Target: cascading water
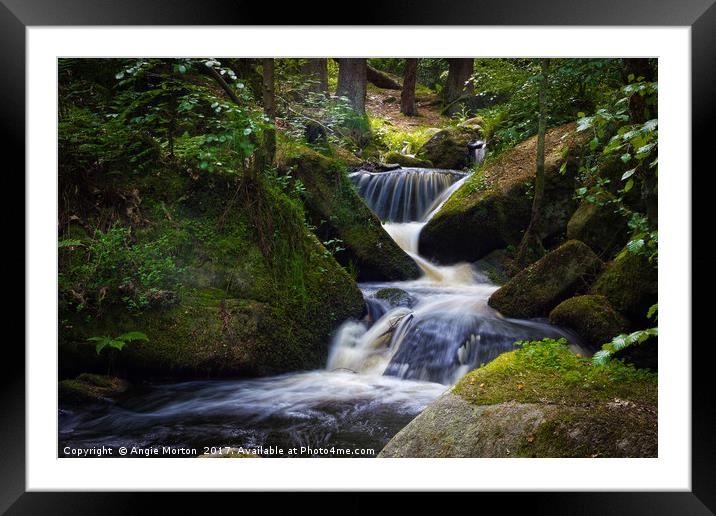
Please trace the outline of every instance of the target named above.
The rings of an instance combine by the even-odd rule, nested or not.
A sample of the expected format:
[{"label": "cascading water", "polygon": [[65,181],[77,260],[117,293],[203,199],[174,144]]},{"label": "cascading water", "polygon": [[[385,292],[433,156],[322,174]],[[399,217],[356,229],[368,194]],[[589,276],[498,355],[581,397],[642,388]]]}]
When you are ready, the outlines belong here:
[{"label": "cascading water", "polygon": [[[385,173],[356,172],[350,176],[369,205],[385,222],[385,230],[420,266],[424,274],[419,280],[404,282],[361,284],[369,313],[364,321],[346,321],[335,334],[326,369],[251,380],[215,380],[141,385],[113,402],[61,407],[59,417],[60,456],[68,455],[67,449],[103,446],[116,450],[123,447],[189,447],[203,454],[203,447],[310,447],[334,447],[340,450],[372,449],[376,454],[389,439],[463,374],[513,347],[515,340],[562,336],[564,332],[541,322],[504,319],[487,305],[487,300],[496,287],[468,263],[446,266],[434,265],[418,254],[418,237],[425,224],[467,177],[456,170],[404,169]],[[375,294],[385,288],[401,289],[406,294],[397,301],[383,299]],[[298,456],[325,456],[310,450]]]},{"label": "cascading water", "polygon": [[[408,379],[453,384],[468,371],[492,360],[501,353],[514,349],[514,343],[518,340],[567,337],[573,343],[577,337],[543,322],[506,319],[487,305],[488,297],[498,288],[468,262],[444,267],[437,265],[418,255],[419,231],[466,179],[466,175],[453,171],[422,169],[406,169],[382,173],[356,172],[352,177],[360,193],[372,209],[385,220],[384,227],[401,248],[413,258],[424,273],[419,280],[376,284],[366,283],[360,285],[369,308],[368,320],[346,322],[335,335],[327,369],[347,369],[366,374],[381,374]],[[393,306],[376,298],[376,293],[387,288],[405,291],[411,301],[410,306]],[[474,149],[478,164],[484,156],[484,145]]]}]

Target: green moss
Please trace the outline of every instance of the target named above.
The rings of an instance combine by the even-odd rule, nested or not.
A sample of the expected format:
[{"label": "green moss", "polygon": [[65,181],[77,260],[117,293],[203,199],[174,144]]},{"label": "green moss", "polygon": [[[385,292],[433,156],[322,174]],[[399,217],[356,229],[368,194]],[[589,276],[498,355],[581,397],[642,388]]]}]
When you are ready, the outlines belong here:
[{"label": "green moss", "polygon": [[404,167],[427,168],[433,168],[433,164],[428,160],[406,155],[396,152],[389,152],[384,157],[384,162],[390,164],[398,164]]},{"label": "green moss", "polygon": [[98,402],[102,402],[105,398],[120,394],[128,389],[128,383],[118,378],[103,375],[84,373],[75,378],[59,381],[58,392],[61,402],[70,404],[75,403]]},{"label": "green moss", "polygon": [[601,349],[602,345],[610,341],[614,337],[628,331],[628,322],[612,308],[608,300],[604,296],[590,295],[582,295],[565,300],[552,310],[549,315],[550,323],[556,325],[570,328],[576,331],[593,350]]},{"label": "green moss", "polygon": [[312,225],[316,226],[316,232],[322,241],[340,240],[345,250],[336,253],[335,257],[346,268],[355,267],[359,280],[398,280],[413,279],[419,277],[419,269],[412,259],[396,244],[384,230],[379,219],[370,210],[359,196],[350,182],[342,165],[307,148],[303,148],[295,155],[286,159],[280,167],[299,179],[305,187],[304,201],[308,211]]},{"label": "green moss", "polygon": [[110,354],[97,355],[86,338],[96,335],[118,335],[131,329],[147,333],[150,342],[133,342],[114,356],[113,370],[129,375],[259,375],[319,367],[324,363],[331,332],[346,318],[359,317],[364,308],[363,298],[353,279],[306,227],[300,203],[281,192],[265,178],[254,183],[244,182],[238,202],[227,202],[237,190],[216,185],[216,199],[203,199],[204,187],[192,197],[192,204],[167,204],[168,213],[154,220],[151,231],[137,233],[137,239],[150,238],[152,230],[171,235],[175,258],[183,267],[180,296],[172,306],[152,307],[141,312],[131,311],[119,304],[106,303],[97,315],[68,310],[61,313],[60,340],[60,369],[65,375],[83,371],[106,371]]},{"label": "green moss", "polygon": [[546,404],[578,406],[589,406],[596,403],[612,401],[616,398],[656,407],[657,401],[657,378],[655,374],[627,366],[617,361],[599,367],[592,365],[591,361],[572,353],[565,344],[547,339],[543,341],[527,343],[517,350],[503,354],[488,364],[468,373],[452,390],[473,405],[494,405],[509,401]]},{"label": "green moss", "polygon": [[555,249],[533,264],[522,270],[490,297],[488,304],[508,317],[532,317],[545,316],[562,301],[575,294],[585,292],[603,265],[597,256],[582,242],[571,240]]},{"label": "green moss", "polygon": [[648,324],[646,314],[650,306],[657,302],[658,286],[658,275],[656,266],[648,261],[646,257],[632,253],[625,249],[621,256],[608,264],[604,271],[596,280],[589,293],[605,296],[616,310],[626,315],[637,326]]},{"label": "green moss", "polygon": [[614,256],[625,244],[628,238],[628,227],[625,218],[616,211],[614,205],[608,202],[611,196],[601,199],[601,204],[595,204],[588,202],[582,202],[570,219],[567,225],[567,238],[581,240],[592,248],[598,256],[604,259],[608,259]]},{"label": "green moss", "polygon": [[[512,149],[484,163],[451,197],[421,232],[419,245],[421,254],[441,263],[454,263],[460,261],[476,261],[494,250],[504,248],[510,245],[518,245],[530,220],[532,200],[531,187],[535,173],[536,138],[531,138]],[[545,147],[545,192],[538,231],[544,240],[557,239],[564,235],[567,223],[576,206],[573,196],[578,159],[582,146],[583,134],[574,134],[574,124],[568,124],[547,131]],[[567,150],[567,168],[564,174],[560,172],[565,146]]]},{"label": "green moss", "polygon": [[387,301],[392,306],[412,306],[413,300],[409,293],[399,288],[385,288],[375,292],[375,297],[378,299]]}]

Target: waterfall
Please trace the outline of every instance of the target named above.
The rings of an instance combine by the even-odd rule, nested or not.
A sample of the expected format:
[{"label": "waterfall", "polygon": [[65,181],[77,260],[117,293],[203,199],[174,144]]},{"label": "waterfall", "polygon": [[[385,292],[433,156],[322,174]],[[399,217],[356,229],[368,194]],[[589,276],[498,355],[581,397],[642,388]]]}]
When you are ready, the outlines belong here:
[{"label": "waterfall", "polygon": [[370,172],[360,170],[349,175],[361,196],[381,220],[393,222],[401,222],[420,221],[424,219],[438,196],[466,174],[456,171],[448,170],[413,168],[402,168],[393,171],[383,172]]},{"label": "waterfall", "polygon": [[[351,174],[351,178],[367,204],[384,221],[384,228],[400,247],[415,260],[423,272],[423,277],[412,281],[360,284],[370,313],[363,321],[348,321],[339,328],[333,339],[327,369],[345,369],[365,374],[393,376],[408,380],[419,380],[452,385],[467,372],[494,359],[500,354],[513,349],[516,341],[567,337],[570,342],[579,343],[576,335],[538,320],[520,320],[504,318],[486,303],[490,296],[498,287],[469,263],[440,266],[419,255],[418,243],[421,230],[469,176],[457,171],[410,168],[388,172],[374,173],[359,171]],[[383,288],[402,289],[415,301],[411,306],[392,306],[375,295]],[[468,148],[479,165],[486,151],[482,141]],[[584,352],[574,344],[575,351]]]}]

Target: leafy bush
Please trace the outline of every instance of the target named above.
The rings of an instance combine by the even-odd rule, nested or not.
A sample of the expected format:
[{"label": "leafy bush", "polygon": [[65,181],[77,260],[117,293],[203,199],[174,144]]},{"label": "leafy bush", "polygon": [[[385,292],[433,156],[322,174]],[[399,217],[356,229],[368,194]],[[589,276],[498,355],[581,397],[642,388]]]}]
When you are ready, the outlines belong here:
[{"label": "leafy bush", "polygon": [[149,340],[145,333],[133,331],[112,338],[105,336],[96,336],[88,338],[87,340],[96,343],[96,353],[100,354],[103,349],[107,347],[121,351],[127,343],[140,340],[145,341]]},{"label": "leafy bush", "polygon": [[[603,345],[601,350],[597,351],[592,358],[595,365],[606,365],[611,359],[613,354],[621,350],[631,346],[640,344],[648,340],[649,338],[658,336],[658,327],[654,327],[636,331],[629,334],[621,334],[617,336],[609,343]],[[647,317],[656,321],[658,318],[658,303],[648,309]]]},{"label": "leafy bush", "polygon": [[61,264],[59,278],[60,303],[66,307],[72,307],[79,312],[88,311],[99,314],[102,303],[123,302],[130,310],[140,310],[151,305],[169,304],[175,301],[179,284],[178,276],[183,270],[175,261],[173,254],[175,243],[170,241],[170,235],[165,235],[142,242],[134,242],[127,227],[115,226],[106,231],[96,230],[93,238],[65,240],[58,242]]}]

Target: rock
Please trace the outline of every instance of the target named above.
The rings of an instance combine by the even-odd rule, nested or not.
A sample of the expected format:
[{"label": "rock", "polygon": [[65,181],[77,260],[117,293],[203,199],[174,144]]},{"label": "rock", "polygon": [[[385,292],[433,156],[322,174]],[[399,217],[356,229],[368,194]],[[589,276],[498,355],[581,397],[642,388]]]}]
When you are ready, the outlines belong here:
[{"label": "rock", "polygon": [[402,167],[417,168],[433,168],[433,165],[430,161],[403,154],[396,152],[390,152],[385,155],[385,163],[394,163],[398,164]]},{"label": "rock", "polygon": [[346,267],[356,270],[358,279],[362,281],[401,280],[418,278],[421,272],[415,263],[390,237],[384,230],[380,221],[359,196],[342,168],[335,162],[309,149],[303,149],[298,155],[288,160],[282,166],[303,183],[305,190],[304,200],[312,223],[317,227],[316,231],[322,241],[338,240],[345,249],[335,254],[336,259]]},{"label": "rock", "polygon": [[387,96],[382,100],[383,104],[392,104],[398,101],[397,97],[393,96]]},{"label": "rock", "polygon": [[646,317],[648,309],[658,301],[658,274],[656,266],[650,263],[646,257],[632,253],[625,248],[616,259],[608,263],[604,271],[596,280],[589,293],[605,296],[616,310],[623,314],[638,328],[643,328],[653,325]]},{"label": "rock", "polygon": [[490,296],[488,304],[507,317],[526,318],[545,316],[562,301],[578,293],[586,292],[597,274],[601,271],[603,264],[590,248],[581,242],[571,240],[550,252],[536,262],[521,271]]},{"label": "rock", "polygon": [[403,290],[398,288],[385,288],[376,292],[374,297],[380,300],[386,301],[390,305],[393,307],[401,306],[408,307],[412,307],[414,303],[414,299],[410,294]]},{"label": "rock", "polygon": [[484,125],[484,121],[482,117],[474,117],[459,123],[457,127],[464,128],[478,132],[482,132],[482,126]]},{"label": "rock", "polygon": [[567,238],[579,240],[591,247],[600,258],[607,260],[613,257],[628,241],[629,230],[626,219],[616,211],[614,205],[607,203],[606,199],[599,204],[595,204],[585,201],[581,203],[570,219],[567,225]]},{"label": "rock", "polygon": [[481,138],[481,130],[475,130],[462,127],[452,127],[441,130],[432,136],[419,150],[416,156],[421,159],[430,161],[435,168],[459,170],[470,166],[470,158],[467,145],[471,140]]},{"label": "rock", "polygon": [[[365,308],[363,297],[354,280],[305,225],[306,218],[301,205],[261,178],[252,183],[247,177],[242,184],[251,203],[243,199],[233,205],[226,202],[237,194],[235,182],[208,177],[203,180],[213,181],[213,189],[194,182],[184,174],[165,170],[161,176],[151,175],[152,190],[166,196],[167,205],[181,205],[187,189],[192,189],[191,204],[186,201],[184,216],[170,221],[159,210],[152,221],[152,231],[168,235],[178,243],[173,250],[182,287],[178,301],[170,306],[131,309],[123,303],[103,303],[101,314],[64,310],[60,315],[59,348],[59,374],[65,378],[85,371],[94,372],[106,371],[112,359],[112,370],[123,377],[258,376],[319,367],[325,364],[331,333],[347,318],[360,318]],[[98,355],[88,337],[115,336],[134,330],[144,332],[150,341],[129,342],[121,351],[106,349]],[[144,233],[137,231],[140,240]]]},{"label": "rock", "polygon": [[491,252],[473,264],[476,269],[486,275],[491,282],[497,285],[504,285],[509,279],[510,264],[507,250],[503,249],[499,249]]},{"label": "rock", "polygon": [[501,355],[490,363],[467,374],[455,387],[438,398],[388,442],[378,457],[604,457],[656,457],[658,452],[657,397],[658,386],[656,376],[639,372],[616,361],[595,372],[588,359],[579,359],[563,345],[541,342]]},{"label": "rock", "polygon": [[129,383],[125,380],[119,378],[98,374],[82,373],[77,378],[63,380],[59,382],[58,393],[60,402],[64,404],[83,404],[96,402],[103,403],[109,401],[110,398],[126,391],[129,387]]},{"label": "rock", "polygon": [[594,295],[582,295],[565,300],[552,310],[549,315],[550,324],[570,328],[578,334],[592,351],[600,350],[603,344],[610,342],[614,337],[628,331],[628,323],[625,318],[615,311],[605,297]]},{"label": "rock", "polygon": [[[532,199],[531,191],[535,174],[536,137],[532,137],[503,154],[496,160],[477,171],[457,190],[420,233],[419,253],[434,261],[445,264],[467,261],[474,262],[494,250],[518,245],[530,220]],[[538,230],[546,246],[563,238],[569,220],[576,207],[573,197],[579,156],[585,138],[583,133],[574,133],[574,123],[548,130],[545,141],[545,193],[541,217]],[[560,173],[565,145],[567,149],[567,166],[564,174]]]}]

